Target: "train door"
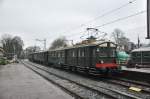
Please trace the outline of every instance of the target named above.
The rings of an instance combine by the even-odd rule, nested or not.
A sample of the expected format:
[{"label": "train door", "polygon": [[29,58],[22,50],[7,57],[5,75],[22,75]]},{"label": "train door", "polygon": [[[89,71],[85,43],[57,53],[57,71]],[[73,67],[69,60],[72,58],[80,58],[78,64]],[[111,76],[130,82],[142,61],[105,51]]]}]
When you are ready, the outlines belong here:
[{"label": "train door", "polygon": [[84,59],[85,57],[84,62],[84,66],[89,67],[91,62],[90,53],[90,47],[89,46],[84,48],[85,54]]},{"label": "train door", "polygon": [[97,50],[95,46],[92,46],[91,49],[91,57],[92,61],[91,59],[91,65],[89,66],[94,67],[95,67],[95,66],[97,59]]},{"label": "train door", "polygon": [[64,52],[65,64],[67,64],[68,55],[66,54],[68,54],[68,50],[66,48]]}]

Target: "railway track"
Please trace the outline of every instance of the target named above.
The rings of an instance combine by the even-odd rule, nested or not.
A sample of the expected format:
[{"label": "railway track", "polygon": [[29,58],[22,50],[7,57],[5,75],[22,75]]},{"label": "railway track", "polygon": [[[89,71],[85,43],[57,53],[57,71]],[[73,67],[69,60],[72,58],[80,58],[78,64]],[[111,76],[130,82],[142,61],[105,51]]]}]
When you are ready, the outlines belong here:
[{"label": "railway track", "polygon": [[107,78],[106,82],[107,82],[120,85],[128,88],[133,87],[140,89],[141,89],[142,93],[145,93],[150,94],[150,86],[146,83],[147,84],[143,83],[134,81],[123,79],[119,79],[113,78],[108,80]]},{"label": "railway track", "polygon": [[[67,90],[67,92],[68,92],[74,96],[78,98],[87,98],[92,99],[94,97],[96,99],[102,98],[103,96],[103,98],[118,99],[143,99],[141,98],[136,96],[123,92],[120,91],[115,89],[107,88],[106,88],[102,86],[95,85],[83,83],[81,83],[71,80],[67,78],[65,78],[59,75],[55,74],[51,72],[47,69],[41,67],[31,63],[27,63],[23,62],[26,66],[42,76],[43,78],[43,72],[46,73],[47,76],[44,76],[44,78],[49,79],[53,77],[49,77],[51,76],[49,75],[57,77],[57,79],[61,79],[59,81],[64,81],[68,83],[67,85],[72,86],[71,88],[67,86],[64,85],[67,83],[63,83],[62,86],[60,83],[56,82],[54,82],[58,80],[51,79],[50,81],[55,83],[55,84],[64,88],[61,88]],[[72,89],[77,89],[81,91],[82,92],[77,92],[74,90]]]},{"label": "railway track", "polygon": [[28,65],[32,65],[30,64],[22,63],[30,69],[32,70],[44,78],[58,86],[74,97],[77,99],[93,99],[91,98],[97,99],[101,98],[106,99],[117,99],[114,96],[100,92],[91,88],[78,83],[74,82],[62,77],[48,72],[40,68],[34,66],[34,67]]},{"label": "railway track", "polygon": [[149,83],[137,81],[125,79],[118,77],[120,78],[116,77],[112,77],[113,80],[115,80],[119,81],[117,80],[121,81],[133,84],[142,86],[147,87],[149,87],[150,89],[150,84]]}]

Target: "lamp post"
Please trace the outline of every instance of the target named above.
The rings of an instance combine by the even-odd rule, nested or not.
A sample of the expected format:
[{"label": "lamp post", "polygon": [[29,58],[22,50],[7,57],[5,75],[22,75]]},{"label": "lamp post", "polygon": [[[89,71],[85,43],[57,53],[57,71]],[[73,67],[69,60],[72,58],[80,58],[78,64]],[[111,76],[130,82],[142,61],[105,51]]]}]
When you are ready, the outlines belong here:
[{"label": "lamp post", "polygon": [[36,41],[43,42],[44,47],[43,50],[46,50],[46,39],[40,40],[42,39],[35,39]]}]

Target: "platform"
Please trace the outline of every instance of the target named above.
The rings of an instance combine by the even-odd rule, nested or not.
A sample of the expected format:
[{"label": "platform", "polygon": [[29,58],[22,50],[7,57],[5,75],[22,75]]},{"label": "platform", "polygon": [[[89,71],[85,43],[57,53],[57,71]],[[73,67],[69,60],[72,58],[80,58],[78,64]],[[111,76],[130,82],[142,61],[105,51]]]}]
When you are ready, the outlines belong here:
[{"label": "platform", "polygon": [[122,70],[131,71],[135,72],[148,73],[150,74],[150,68],[127,68],[124,66],[122,66]]},{"label": "platform", "polygon": [[4,66],[0,65],[0,99],[72,99],[74,98],[56,86],[42,78],[42,77],[35,73],[31,70],[27,68],[23,65],[19,63],[15,64],[11,64],[7,65]]},{"label": "platform", "polygon": [[150,68],[138,68],[140,69],[134,68],[127,68],[123,66],[122,65],[122,70],[125,75],[124,74],[124,78],[130,79],[134,80],[147,82],[150,83]]}]

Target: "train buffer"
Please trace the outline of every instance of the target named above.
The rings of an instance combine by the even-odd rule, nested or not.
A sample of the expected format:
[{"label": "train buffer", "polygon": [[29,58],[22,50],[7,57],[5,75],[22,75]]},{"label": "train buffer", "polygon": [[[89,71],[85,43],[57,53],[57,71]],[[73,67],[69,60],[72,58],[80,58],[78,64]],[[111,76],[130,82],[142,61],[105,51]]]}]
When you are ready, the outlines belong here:
[{"label": "train buffer", "polygon": [[14,63],[14,64],[5,65],[5,66],[0,65],[0,99],[73,99],[73,97],[68,94],[52,84],[31,70],[26,67],[22,64],[18,63]]}]

